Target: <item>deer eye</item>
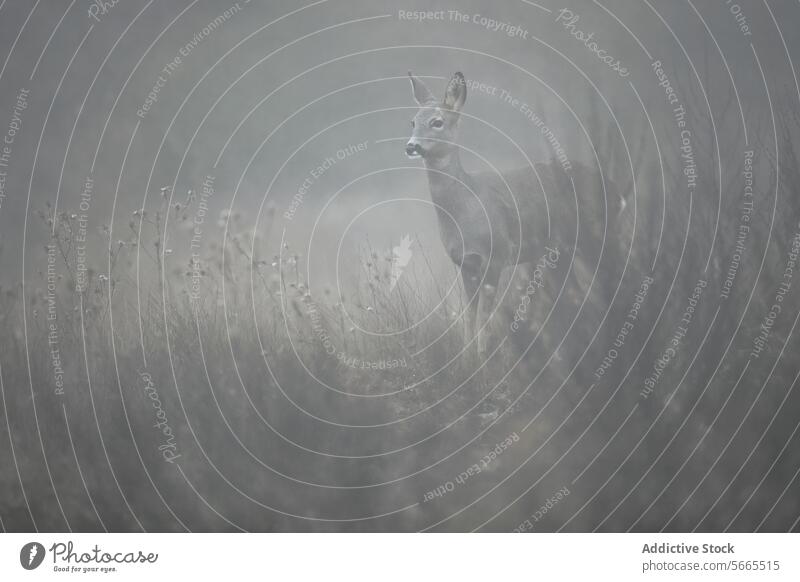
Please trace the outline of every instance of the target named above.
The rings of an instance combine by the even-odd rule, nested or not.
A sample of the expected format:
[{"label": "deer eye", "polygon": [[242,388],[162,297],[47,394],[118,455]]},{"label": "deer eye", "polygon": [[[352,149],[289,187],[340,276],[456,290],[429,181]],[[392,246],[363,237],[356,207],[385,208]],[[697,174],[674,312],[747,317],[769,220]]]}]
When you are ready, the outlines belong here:
[{"label": "deer eye", "polygon": [[442,119],[435,118],[437,119],[432,119],[430,122],[430,126],[433,128],[437,129],[441,129],[443,127],[444,123]]}]

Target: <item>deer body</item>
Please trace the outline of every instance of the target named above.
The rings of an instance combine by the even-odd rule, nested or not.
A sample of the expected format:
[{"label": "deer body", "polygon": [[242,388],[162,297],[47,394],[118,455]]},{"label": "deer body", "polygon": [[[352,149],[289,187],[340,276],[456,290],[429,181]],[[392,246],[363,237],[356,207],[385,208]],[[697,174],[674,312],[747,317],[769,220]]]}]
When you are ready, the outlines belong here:
[{"label": "deer body", "polygon": [[[569,178],[561,168],[549,163],[538,163],[531,167],[497,173],[493,172],[466,173],[461,164],[458,146],[455,141],[461,109],[466,99],[466,83],[461,73],[456,73],[450,81],[443,100],[436,100],[422,82],[410,74],[414,96],[420,108],[412,123],[413,131],[406,147],[406,154],[412,158],[421,157],[426,168],[431,198],[437,212],[440,237],[448,256],[460,269],[479,351],[483,351],[485,344],[483,330],[503,269],[516,264],[535,262],[544,251],[544,246],[558,240],[571,230],[598,240],[603,240],[602,226],[607,222],[596,219],[618,210],[604,208],[602,182],[598,173],[574,163]],[[578,228],[578,209],[593,216]],[[578,191],[597,194],[579,204],[576,198]],[[574,236],[563,242],[565,247],[574,242]]]}]

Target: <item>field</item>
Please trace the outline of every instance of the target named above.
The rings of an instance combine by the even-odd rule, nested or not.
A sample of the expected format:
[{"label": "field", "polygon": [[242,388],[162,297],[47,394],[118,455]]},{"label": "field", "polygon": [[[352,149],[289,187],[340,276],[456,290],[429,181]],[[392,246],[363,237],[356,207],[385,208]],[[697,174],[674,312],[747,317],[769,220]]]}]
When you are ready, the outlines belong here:
[{"label": "field", "polygon": [[[77,213],[62,211],[55,220],[49,205],[37,212],[40,227],[53,233],[37,278],[2,290],[2,373],[3,433],[2,520],[7,530],[310,530],[515,529],[535,515],[536,529],[740,529],[786,529],[799,501],[782,490],[792,476],[773,460],[795,453],[776,444],[791,441],[792,360],[795,294],[790,292],[764,353],[741,370],[753,341],[733,334],[745,304],[753,322],[765,316],[779,279],[767,274],[754,283],[756,260],[749,260],[737,275],[736,287],[755,291],[718,299],[736,229],[722,223],[718,253],[704,273],[699,252],[679,248],[702,244],[684,233],[666,234],[659,266],[649,274],[633,251],[627,264],[590,265],[565,253],[535,277],[527,270],[506,281],[505,326],[517,315],[516,328],[500,329],[495,316],[491,352],[480,356],[465,329],[463,294],[454,267],[433,263],[425,247],[417,249],[415,267],[391,290],[392,250],[363,246],[346,288],[307,287],[302,256],[267,233],[256,234],[238,213],[224,211],[204,235],[213,242],[204,256],[178,262],[164,242],[164,225],[181,234],[198,209],[196,196],[178,204],[163,190],[152,211],[136,212],[125,229],[100,228],[88,235],[94,247],[108,250],[103,261],[80,257],[82,227]],[[676,332],[698,280],[707,282],[677,354],[647,391],[641,382]],[[748,239],[748,252],[785,263],[793,225],[787,220],[775,227],[769,245],[755,237]],[[746,461],[766,478],[760,485],[720,465],[691,492],[701,468],[753,451]],[[782,502],[789,515],[770,513],[749,498],[755,487],[760,498]],[[627,328],[623,322],[638,302],[641,318]],[[408,329],[414,333],[372,335],[363,331]],[[769,208],[762,207],[753,222],[769,220]],[[636,253],[651,247],[634,237]]]}]

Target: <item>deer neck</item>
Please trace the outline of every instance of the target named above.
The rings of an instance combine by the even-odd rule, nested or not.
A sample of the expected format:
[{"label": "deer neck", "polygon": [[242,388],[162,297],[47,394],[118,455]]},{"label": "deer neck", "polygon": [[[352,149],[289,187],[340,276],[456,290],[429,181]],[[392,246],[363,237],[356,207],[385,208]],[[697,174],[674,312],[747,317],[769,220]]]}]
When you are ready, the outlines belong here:
[{"label": "deer neck", "polygon": [[424,160],[428,178],[431,197],[434,203],[439,207],[456,215],[459,204],[463,204],[464,195],[470,186],[471,181],[470,177],[463,168],[457,151],[443,156]]}]

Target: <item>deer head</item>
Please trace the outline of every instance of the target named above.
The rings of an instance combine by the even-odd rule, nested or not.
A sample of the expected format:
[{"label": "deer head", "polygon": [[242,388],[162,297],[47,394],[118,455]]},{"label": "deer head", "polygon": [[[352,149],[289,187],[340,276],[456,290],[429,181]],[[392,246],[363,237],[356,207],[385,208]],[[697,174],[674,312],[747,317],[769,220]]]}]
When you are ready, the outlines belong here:
[{"label": "deer head", "polygon": [[448,83],[443,101],[436,99],[424,83],[409,72],[414,97],[420,108],[412,120],[412,133],[406,147],[406,154],[411,158],[421,157],[429,161],[444,158],[452,152],[456,137],[461,110],[465,102],[467,89],[465,78],[462,73],[456,72]]}]

